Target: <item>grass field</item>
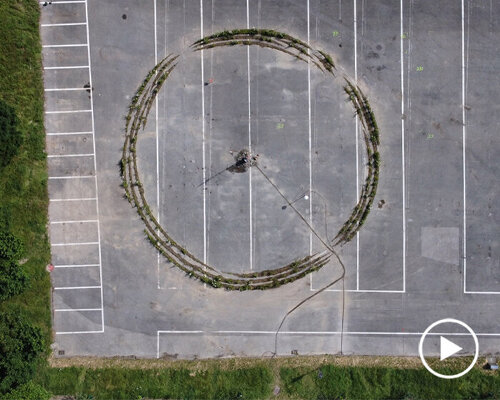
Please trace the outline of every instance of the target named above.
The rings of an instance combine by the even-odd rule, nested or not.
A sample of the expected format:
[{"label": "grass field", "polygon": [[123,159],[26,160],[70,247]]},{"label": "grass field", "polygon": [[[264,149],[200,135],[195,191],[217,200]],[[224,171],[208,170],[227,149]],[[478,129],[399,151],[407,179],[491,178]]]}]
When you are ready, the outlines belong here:
[{"label": "grass field", "polygon": [[[97,361],[97,365],[107,364],[111,367],[97,368],[85,366],[43,369],[35,381],[56,395],[71,394],[75,396],[91,396],[96,399],[180,398],[185,399],[263,399],[275,397],[272,393],[274,387],[279,386],[281,391],[277,399],[469,399],[500,399],[500,377],[497,373],[486,372],[476,368],[464,377],[454,380],[445,380],[434,377],[421,366],[413,365],[409,368],[367,366],[371,357],[364,358],[363,365],[345,366],[322,363],[318,357],[257,360],[251,359],[211,360],[170,362],[166,368],[158,368],[154,360]],[[456,373],[464,368],[448,368],[445,373]],[[392,359],[388,356],[385,362],[390,363]],[[349,357],[341,357],[349,363]]]},{"label": "grass field", "polygon": [[29,317],[34,324],[42,328],[47,346],[51,343],[50,280],[45,268],[50,259],[50,249],[47,234],[47,214],[48,206],[47,183],[47,173],[43,119],[43,89],[41,55],[41,48],[39,36],[39,6],[35,0],[6,0],[0,2],[0,98],[14,108],[19,119],[19,128],[24,136],[23,144],[17,156],[0,174],[0,223],[7,225],[14,234],[22,240],[25,250],[25,268],[30,278],[30,287],[22,294],[0,304],[0,309],[22,309]]},{"label": "grass field", "polygon": [[[463,377],[453,380],[446,380],[432,376],[428,371],[422,368],[416,369],[405,369],[370,367],[342,367],[331,365],[326,365],[320,368],[309,369],[301,368],[282,368],[280,372],[283,388],[287,398],[298,399],[458,399],[500,399],[500,376],[496,375],[487,375],[476,368]],[[458,373],[460,370],[448,370],[446,374]]]},{"label": "grass field", "polygon": [[222,370],[215,368],[202,371],[194,371],[186,369],[152,369],[148,370],[119,368],[93,369],[73,367],[60,369],[52,368],[44,370],[37,378],[37,382],[54,394],[92,395],[95,399],[140,399],[145,397],[156,399],[164,398],[173,399],[262,399],[269,398],[271,391],[272,376],[269,370],[260,366],[233,370]]}]

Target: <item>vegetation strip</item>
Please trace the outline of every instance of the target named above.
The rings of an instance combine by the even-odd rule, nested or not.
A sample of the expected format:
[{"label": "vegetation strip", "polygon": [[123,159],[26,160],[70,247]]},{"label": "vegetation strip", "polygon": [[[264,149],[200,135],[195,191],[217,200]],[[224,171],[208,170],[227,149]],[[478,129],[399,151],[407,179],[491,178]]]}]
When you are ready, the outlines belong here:
[{"label": "vegetation strip", "polygon": [[346,82],[344,89],[353,105],[356,116],[361,120],[362,131],[366,149],[368,162],[367,165],[368,172],[361,193],[359,201],[353,210],[349,219],[343,225],[334,239],[334,245],[345,244],[351,240],[364,223],[371,209],[377,189],[379,176],[380,162],[380,156],[378,150],[379,140],[379,130],[372,110],[369,104],[368,100],[359,87],[352,84],[348,78],[344,78]]},{"label": "vegetation strip", "polygon": [[[496,374],[487,374],[476,368],[458,380],[448,380],[435,377],[423,368],[413,369],[382,367],[345,367],[328,364],[309,368],[283,368],[279,371],[283,387],[284,398],[297,399],[459,399],[498,399],[500,395],[500,376]],[[440,371],[449,375],[462,371],[462,368],[442,368]]]},{"label": "vegetation strip", "polygon": [[[422,366],[418,358],[408,357],[363,357],[357,356],[341,357],[325,355],[276,358],[201,360],[184,360],[168,361],[164,360],[90,359],[80,358],[80,363],[71,367],[71,359],[54,359],[54,367],[41,371],[34,381],[57,395],[68,395],[99,399],[138,399],[142,398],[219,399],[241,398],[250,399],[266,399],[274,397],[272,391],[277,385],[281,392],[276,398],[283,399],[460,399],[480,398],[493,399],[500,398],[500,376],[494,372],[481,370],[479,366],[458,381],[439,379],[429,374]],[[443,361],[448,374],[459,371],[471,361],[469,357]]]},{"label": "vegetation strip", "polygon": [[43,122],[44,98],[39,22],[40,11],[38,2],[31,0],[0,1],[0,125],[0,376],[0,399],[48,399],[48,394],[44,389],[29,382],[35,370],[44,368],[44,357],[49,354],[52,340],[50,298],[50,278],[44,267],[50,262],[50,249],[47,232],[48,195],[47,190],[47,167],[45,151],[45,138]]}]

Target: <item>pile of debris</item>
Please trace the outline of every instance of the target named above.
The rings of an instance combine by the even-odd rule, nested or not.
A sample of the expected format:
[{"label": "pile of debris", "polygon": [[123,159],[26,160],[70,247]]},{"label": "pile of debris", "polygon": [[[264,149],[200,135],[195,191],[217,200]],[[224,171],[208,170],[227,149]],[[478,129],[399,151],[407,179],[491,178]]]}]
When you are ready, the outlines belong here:
[{"label": "pile of debris", "polygon": [[484,367],[484,369],[494,370],[498,370],[498,366],[497,362],[496,357],[490,356],[492,357],[487,357],[487,363]]},{"label": "pile of debris", "polygon": [[232,172],[242,173],[247,171],[251,167],[256,165],[260,154],[253,155],[248,149],[242,149],[235,157],[235,163],[228,170]]}]

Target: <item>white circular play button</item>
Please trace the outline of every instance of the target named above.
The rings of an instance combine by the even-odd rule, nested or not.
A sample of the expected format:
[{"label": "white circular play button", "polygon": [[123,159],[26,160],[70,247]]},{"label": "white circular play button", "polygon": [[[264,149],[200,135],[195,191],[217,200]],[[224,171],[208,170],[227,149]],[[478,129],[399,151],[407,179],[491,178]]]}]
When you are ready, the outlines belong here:
[{"label": "white circular play button", "polygon": [[[471,328],[462,321],[450,318],[439,320],[431,324],[424,332],[421,337],[419,344],[419,355],[424,366],[429,372],[438,377],[446,379],[454,379],[463,376],[471,370],[477,361],[479,352],[479,348],[477,336]],[[467,330],[473,338],[475,346],[474,358],[470,365],[466,369],[459,373],[452,375],[444,375],[433,370],[428,364],[424,356],[424,342],[426,337],[432,329],[441,324],[455,324],[459,325]],[[435,335],[439,335],[440,361],[442,361],[464,349],[455,343],[449,338],[451,334],[442,333],[444,334],[433,334]],[[464,336],[468,334],[461,334],[453,333],[458,336]]]},{"label": "white circular play button", "polygon": [[440,361],[442,361],[458,352],[463,349],[463,348],[457,345],[451,341],[442,336],[440,336]]}]

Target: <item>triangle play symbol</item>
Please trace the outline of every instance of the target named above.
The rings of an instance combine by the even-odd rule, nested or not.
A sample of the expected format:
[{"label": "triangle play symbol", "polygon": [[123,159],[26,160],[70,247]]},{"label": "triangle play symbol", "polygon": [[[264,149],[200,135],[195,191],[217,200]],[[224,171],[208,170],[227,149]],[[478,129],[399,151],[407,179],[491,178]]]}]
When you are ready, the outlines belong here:
[{"label": "triangle play symbol", "polygon": [[442,361],[447,358],[458,352],[458,351],[462,350],[462,348],[449,340],[442,336],[440,336],[440,361]]}]

